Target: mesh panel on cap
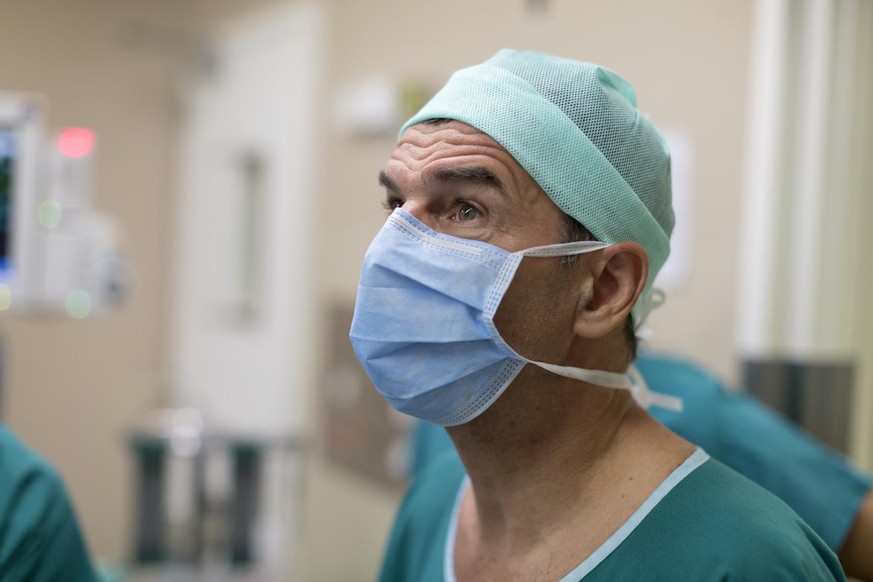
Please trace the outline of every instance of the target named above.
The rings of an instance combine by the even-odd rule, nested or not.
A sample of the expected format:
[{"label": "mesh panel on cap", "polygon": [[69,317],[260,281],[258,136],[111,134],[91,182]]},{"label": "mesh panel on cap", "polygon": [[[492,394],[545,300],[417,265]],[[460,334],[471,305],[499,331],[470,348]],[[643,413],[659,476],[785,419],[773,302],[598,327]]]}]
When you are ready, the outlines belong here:
[{"label": "mesh panel on cap", "polygon": [[670,159],[665,145],[656,129],[635,108],[636,97],[630,85],[616,74],[602,67],[556,57],[548,57],[548,63],[541,59],[520,59],[517,51],[502,51],[488,62],[507,70],[525,80],[547,100],[554,104],[584,133],[622,177],[641,200],[667,235],[671,234],[674,224],[671,197]]},{"label": "mesh panel on cap", "polygon": [[652,282],[669,254],[669,238],[674,222],[671,201],[669,153],[655,127],[637,112],[632,87],[619,76],[599,66],[537,53],[505,50],[483,64],[457,71],[440,91],[401,129],[401,133],[412,125],[439,117],[463,122],[492,137],[512,155],[562,211],[579,221],[600,241],[612,243],[628,240],[639,242],[648,253],[650,266],[646,289],[634,309],[635,323],[645,318]]}]

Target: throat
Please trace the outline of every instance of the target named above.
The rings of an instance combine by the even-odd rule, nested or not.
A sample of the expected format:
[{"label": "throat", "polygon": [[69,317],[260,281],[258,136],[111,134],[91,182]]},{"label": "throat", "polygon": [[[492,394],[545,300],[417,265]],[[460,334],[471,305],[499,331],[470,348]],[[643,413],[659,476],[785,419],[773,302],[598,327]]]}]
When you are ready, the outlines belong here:
[{"label": "throat", "polygon": [[[581,387],[579,382],[561,380],[562,387],[516,382],[481,416],[466,424],[448,429],[476,492],[476,504],[486,530],[492,521],[503,530],[508,508],[527,508],[550,523],[562,517],[569,502],[585,503],[600,496],[598,475],[607,474],[623,445],[653,420],[636,405],[628,392],[596,387]],[[521,373],[536,372],[531,366]],[[547,389],[548,399],[542,396]]]},{"label": "throat", "polygon": [[[470,423],[449,430],[468,473],[469,481],[459,500],[453,554],[457,580],[526,579],[560,579],[593,553],[632,516],[661,483],[694,452],[694,447],[661,426],[635,404],[626,392],[613,390],[604,393],[595,391],[595,405],[569,410],[541,405],[524,415],[513,414],[514,422],[502,424],[500,400],[486,414]],[[531,576],[518,576],[521,571]]]}]

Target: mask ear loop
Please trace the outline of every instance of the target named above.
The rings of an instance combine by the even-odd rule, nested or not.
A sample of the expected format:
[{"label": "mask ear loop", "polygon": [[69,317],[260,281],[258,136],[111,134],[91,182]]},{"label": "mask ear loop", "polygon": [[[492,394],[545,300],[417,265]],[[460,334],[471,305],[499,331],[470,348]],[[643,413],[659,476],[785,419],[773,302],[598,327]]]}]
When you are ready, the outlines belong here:
[{"label": "mask ear loop", "polygon": [[684,409],[683,400],[678,397],[649,390],[646,382],[635,365],[631,364],[628,369],[627,373],[631,383],[631,392],[635,400],[645,409],[652,407],[657,407],[681,413]]},{"label": "mask ear loop", "polygon": [[[487,323],[496,341],[521,361],[538,366],[558,375],[575,379],[610,388],[629,390],[637,403],[645,409],[655,406],[681,412],[684,404],[680,398],[664,394],[651,392],[635,365],[631,364],[625,374],[557,365],[528,359],[515,352],[502,338],[491,320],[504,293],[508,287],[523,256],[542,257],[552,257],[581,254],[606,248],[608,244],[597,241],[580,241],[573,243],[562,243],[530,248],[513,254],[516,258],[508,272],[502,273],[498,285],[494,285],[486,312]],[[645,306],[643,322],[651,310],[663,304],[665,296],[662,290],[653,288],[645,298]]]},{"label": "mask ear loop", "polygon": [[[646,382],[635,365],[631,364],[628,370],[628,375],[632,383],[631,391],[636,401],[644,408],[657,407],[682,413],[684,407],[682,399],[678,397],[649,390]],[[653,332],[651,328],[644,325],[651,312],[664,304],[666,297],[664,291],[659,288],[652,288],[647,296],[643,299],[642,318],[636,326],[636,338],[643,343],[648,343],[653,336]]]}]

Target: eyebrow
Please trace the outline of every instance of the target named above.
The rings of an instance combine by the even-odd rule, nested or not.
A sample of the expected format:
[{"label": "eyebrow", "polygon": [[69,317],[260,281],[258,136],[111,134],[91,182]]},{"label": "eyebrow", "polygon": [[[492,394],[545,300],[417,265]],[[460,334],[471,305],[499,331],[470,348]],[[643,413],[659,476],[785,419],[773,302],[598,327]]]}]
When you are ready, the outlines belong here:
[{"label": "eyebrow", "polygon": [[483,166],[471,166],[465,167],[447,168],[435,171],[428,181],[448,183],[468,183],[488,186],[494,189],[503,196],[507,195],[503,184],[497,176],[489,169]]},{"label": "eyebrow", "polygon": [[[503,196],[507,196],[503,183],[491,170],[483,166],[470,166],[466,167],[446,168],[437,170],[424,179],[429,183],[466,183],[489,186]],[[400,190],[383,169],[379,173],[378,180],[380,185],[393,192],[400,193]]]}]

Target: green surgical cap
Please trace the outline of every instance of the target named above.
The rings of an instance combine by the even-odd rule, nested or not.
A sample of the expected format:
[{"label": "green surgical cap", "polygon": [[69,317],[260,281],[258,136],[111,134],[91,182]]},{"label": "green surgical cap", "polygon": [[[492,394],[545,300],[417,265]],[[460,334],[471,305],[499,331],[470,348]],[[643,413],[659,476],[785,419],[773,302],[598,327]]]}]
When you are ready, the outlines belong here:
[{"label": "green surgical cap", "polygon": [[432,119],[450,119],[463,122],[490,136],[512,155],[562,211],[580,222],[600,241],[611,243],[630,240],[640,243],[649,254],[650,270],[644,292],[634,309],[634,321],[641,324],[652,303],[652,282],[669,255],[669,237],[675,223],[671,201],[670,155],[657,129],[636,110],[636,97],[631,85],[617,74],[601,66],[534,52],[503,50],[482,64],[457,71],[434,97],[400,129],[401,134],[411,126]]}]

